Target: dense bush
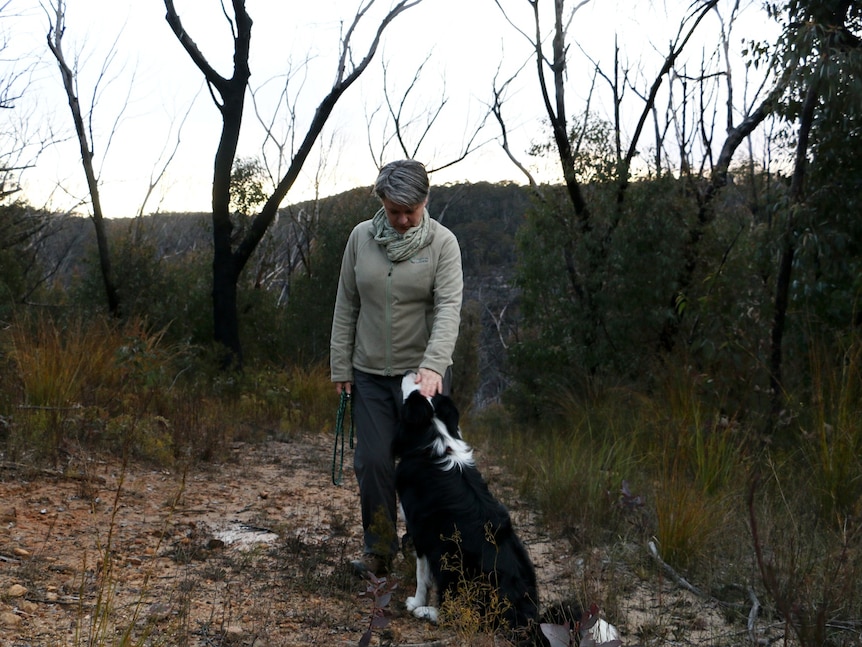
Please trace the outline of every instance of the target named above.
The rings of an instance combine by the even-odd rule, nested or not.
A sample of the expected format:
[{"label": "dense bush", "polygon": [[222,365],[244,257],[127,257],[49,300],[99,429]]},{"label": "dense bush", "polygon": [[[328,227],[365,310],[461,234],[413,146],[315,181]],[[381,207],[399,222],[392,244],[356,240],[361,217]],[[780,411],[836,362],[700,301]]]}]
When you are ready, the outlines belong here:
[{"label": "dense bush", "polygon": [[42,242],[50,234],[49,215],[20,202],[13,202],[8,204],[0,204],[0,318],[6,317],[12,306],[32,298],[38,291],[42,284],[43,270],[38,252]]}]

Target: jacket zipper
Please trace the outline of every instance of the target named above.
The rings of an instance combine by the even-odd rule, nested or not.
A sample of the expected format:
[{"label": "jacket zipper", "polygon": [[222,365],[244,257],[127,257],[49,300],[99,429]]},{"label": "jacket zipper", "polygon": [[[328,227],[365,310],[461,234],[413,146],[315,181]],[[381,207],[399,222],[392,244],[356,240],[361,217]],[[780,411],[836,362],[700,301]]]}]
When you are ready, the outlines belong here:
[{"label": "jacket zipper", "polygon": [[392,375],[392,318],[392,280],[393,264],[390,260],[389,266],[389,270],[387,274],[385,290],[386,304],[385,308],[386,334],[384,336],[386,343],[385,355],[386,359],[386,365],[384,371],[384,375],[388,376]]}]

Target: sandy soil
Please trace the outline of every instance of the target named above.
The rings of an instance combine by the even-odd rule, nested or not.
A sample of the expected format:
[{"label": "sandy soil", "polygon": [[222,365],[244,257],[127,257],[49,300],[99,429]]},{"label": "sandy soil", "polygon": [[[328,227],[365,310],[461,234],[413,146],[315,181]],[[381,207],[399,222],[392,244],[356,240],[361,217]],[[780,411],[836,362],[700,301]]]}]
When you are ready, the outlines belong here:
[{"label": "sandy soil", "polygon": [[[8,463],[0,468],[0,647],[144,644],[211,646],[357,645],[370,620],[371,603],[364,584],[345,564],[360,551],[359,503],[348,454],[342,486],[331,483],[332,447],[329,435],[309,435],[292,441],[234,445],[230,461],[174,472],[108,459],[73,457],[62,470],[30,470]],[[646,566],[638,577],[601,554],[572,555],[566,543],[549,537],[527,505],[500,484],[499,469],[478,461],[496,494],[511,508],[515,523],[536,564],[543,603],[586,591],[605,591],[614,598],[612,622],[623,631],[624,644],[742,644],[745,640],[744,627],[727,625],[714,604],[700,600]],[[411,594],[412,565],[399,556],[392,579],[398,584],[387,610],[391,623],[375,634],[372,644],[411,645],[465,645],[455,632],[417,620],[404,611],[404,599]]]}]

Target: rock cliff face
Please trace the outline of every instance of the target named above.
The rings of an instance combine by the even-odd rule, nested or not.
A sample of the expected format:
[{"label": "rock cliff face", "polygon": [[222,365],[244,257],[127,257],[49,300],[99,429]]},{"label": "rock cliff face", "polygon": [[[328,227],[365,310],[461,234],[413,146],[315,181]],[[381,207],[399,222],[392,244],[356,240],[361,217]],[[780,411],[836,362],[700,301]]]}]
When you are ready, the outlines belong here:
[{"label": "rock cliff face", "polygon": [[[473,393],[472,406],[478,410],[498,401],[509,384],[505,369],[508,347],[516,336],[518,324],[518,308],[517,289],[511,284],[512,272],[510,268],[501,268],[497,274],[465,275],[464,323],[462,327],[462,335],[476,334],[476,360],[465,370],[472,370],[475,374],[474,378],[465,380]],[[476,319],[474,331],[472,318]]]},{"label": "rock cliff face", "polygon": [[[529,194],[526,188],[514,185],[477,184],[442,187],[432,194],[433,199],[446,204],[442,220],[456,235],[461,243],[465,278],[464,310],[462,320],[462,337],[457,358],[455,389],[461,384],[465,392],[472,394],[471,405],[477,410],[497,401],[508,385],[505,368],[508,347],[518,332],[518,294],[513,282],[517,257],[515,237],[529,207]],[[467,347],[475,343],[472,353]]]}]

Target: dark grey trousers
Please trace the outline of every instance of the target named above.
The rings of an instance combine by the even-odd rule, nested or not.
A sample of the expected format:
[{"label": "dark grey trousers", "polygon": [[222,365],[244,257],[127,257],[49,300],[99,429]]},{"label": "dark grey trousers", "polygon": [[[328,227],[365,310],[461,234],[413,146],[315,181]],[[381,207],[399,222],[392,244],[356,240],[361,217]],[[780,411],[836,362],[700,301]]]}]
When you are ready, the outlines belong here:
[{"label": "dark grey trousers", "polygon": [[[401,388],[402,376],[379,376],[354,370],[354,382],[352,388],[353,412],[356,435],[356,445],[354,453],[354,467],[359,487],[362,522],[364,535],[364,552],[385,556],[393,555],[398,551],[395,479],[395,463],[391,447],[397,429],[402,398]],[[451,371],[447,370],[443,380],[443,392],[449,394],[451,382]]]}]

